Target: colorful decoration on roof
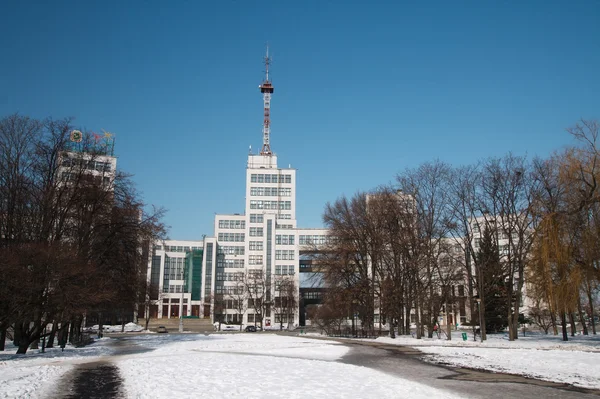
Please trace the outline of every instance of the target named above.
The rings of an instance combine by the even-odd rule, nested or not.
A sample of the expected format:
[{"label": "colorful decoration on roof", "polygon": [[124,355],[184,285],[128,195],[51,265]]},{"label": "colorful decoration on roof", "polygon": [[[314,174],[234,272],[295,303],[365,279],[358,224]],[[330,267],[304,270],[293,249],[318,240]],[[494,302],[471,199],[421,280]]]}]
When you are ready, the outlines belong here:
[{"label": "colorful decoration on roof", "polygon": [[70,141],[79,143],[80,142],[83,140],[83,135],[81,131],[77,130],[72,130],[70,136]]},{"label": "colorful decoration on roof", "polygon": [[91,131],[84,133],[79,130],[72,130],[70,134],[70,140],[71,144],[68,146],[70,151],[81,152],[95,152],[100,154],[114,156],[114,149],[115,139],[114,134],[101,129],[102,134]]}]

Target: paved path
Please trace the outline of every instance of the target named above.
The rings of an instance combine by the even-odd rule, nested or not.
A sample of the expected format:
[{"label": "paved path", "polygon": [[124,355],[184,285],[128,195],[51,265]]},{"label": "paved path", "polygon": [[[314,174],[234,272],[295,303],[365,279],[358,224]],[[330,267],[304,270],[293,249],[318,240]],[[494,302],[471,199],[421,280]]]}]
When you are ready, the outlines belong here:
[{"label": "paved path", "polygon": [[52,398],[77,399],[102,399],[125,398],[122,388],[122,379],[119,373],[118,367],[111,363],[111,359],[115,356],[123,356],[151,351],[151,349],[142,347],[138,345],[132,339],[115,339],[112,344],[115,351],[113,355],[100,360],[81,364],[63,378]]},{"label": "paved path", "polygon": [[371,342],[337,339],[351,348],[350,352],[342,358],[341,362],[370,368],[403,378],[414,381],[468,398],[480,398],[484,399],[503,398],[590,398],[599,399],[600,391],[573,387],[569,385],[549,382],[507,374],[462,368],[447,367],[426,362],[421,359],[423,354],[419,351],[410,347],[382,344]]}]

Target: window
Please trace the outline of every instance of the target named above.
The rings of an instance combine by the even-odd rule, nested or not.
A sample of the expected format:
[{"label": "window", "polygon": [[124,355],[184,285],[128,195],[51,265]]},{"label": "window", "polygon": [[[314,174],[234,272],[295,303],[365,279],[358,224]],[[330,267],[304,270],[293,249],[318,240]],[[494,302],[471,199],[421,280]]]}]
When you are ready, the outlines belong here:
[{"label": "window", "polygon": [[261,255],[249,255],[249,265],[262,265],[263,263],[263,256]]},{"label": "window", "polygon": [[218,241],[231,242],[244,242],[245,240],[245,233],[219,233],[218,236]]},{"label": "window", "polygon": [[244,266],[244,259],[218,259],[217,263],[217,267],[224,268],[243,268]]},{"label": "window", "polygon": [[294,240],[295,242],[294,236],[295,235],[276,235],[276,245],[294,245]]},{"label": "window", "polygon": [[271,179],[272,183],[278,183],[278,175],[274,174],[275,175],[271,175]]},{"label": "window", "polygon": [[291,183],[291,175],[287,174],[283,176],[285,176],[285,183]]},{"label": "window", "polygon": [[247,322],[250,323],[254,323],[255,319],[255,315],[253,314],[248,314],[247,317]]},{"label": "window", "polygon": [[249,241],[249,250],[252,251],[262,251],[263,249],[263,242],[261,241]]},{"label": "window", "polygon": [[294,260],[294,250],[276,250],[275,259],[278,260]]},{"label": "window", "polygon": [[257,182],[257,174],[251,174],[251,182]]},{"label": "window", "polygon": [[262,174],[258,174],[257,177],[257,182],[260,183],[264,183],[264,175]]},{"label": "window", "polygon": [[250,227],[249,235],[252,236],[257,236],[262,237],[263,235],[263,228],[261,227]]},{"label": "window", "polygon": [[250,214],[250,223],[263,223],[264,219],[264,216],[261,214]]},{"label": "window", "polygon": [[264,182],[267,183],[271,183],[271,176],[270,174],[266,174],[265,177]]},{"label": "window", "polygon": [[245,227],[245,221],[241,220],[219,220],[219,228],[222,229],[244,229]]},{"label": "window", "polygon": [[242,246],[219,246],[218,248],[218,252],[219,254],[232,255],[244,255],[245,253],[245,248]]}]

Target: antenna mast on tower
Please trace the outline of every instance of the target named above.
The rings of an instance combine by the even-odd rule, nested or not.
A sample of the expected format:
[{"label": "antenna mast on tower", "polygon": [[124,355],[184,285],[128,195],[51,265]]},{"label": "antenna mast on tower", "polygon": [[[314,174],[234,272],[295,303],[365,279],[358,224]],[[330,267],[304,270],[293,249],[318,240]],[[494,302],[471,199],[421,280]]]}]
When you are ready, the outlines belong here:
[{"label": "antenna mast on tower", "polygon": [[268,47],[267,45],[266,57],[264,58],[265,62],[266,70],[266,77],[263,83],[259,87],[263,94],[264,108],[263,135],[263,145],[260,154],[265,155],[271,156],[272,152],[270,146],[270,103],[271,95],[274,91],[274,88],[272,84],[269,79],[269,67],[271,60],[269,56]]}]

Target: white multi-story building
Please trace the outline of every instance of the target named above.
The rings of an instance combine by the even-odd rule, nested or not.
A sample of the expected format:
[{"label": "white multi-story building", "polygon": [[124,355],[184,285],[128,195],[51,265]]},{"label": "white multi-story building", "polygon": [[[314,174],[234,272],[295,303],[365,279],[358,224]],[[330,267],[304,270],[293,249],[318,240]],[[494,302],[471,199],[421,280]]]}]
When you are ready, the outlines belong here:
[{"label": "white multi-story building", "polygon": [[[239,305],[242,281],[247,285],[252,276],[263,275],[267,293],[266,300],[271,303],[261,315],[266,326],[282,323],[289,325],[298,324],[298,308],[292,313],[278,313],[276,307],[281,281],[293,282],[298,302],[299,249],[296,216],[296,170],[292,168],[279,168],[277,156],[270,149],[270,98],[274,88],[268,78],[269,55],[266,60],[267,72],[266,79],[260,87],[264,97],[263,147],[259,154],[248,154],[246,171],[245,209],[243,213],[216,214],[214,224],[214,235],[197,242],[181,242],[169,241],[156,244],[149,265],[149,279],[155,284],[160,283],[160,289],[163,294],[151,316],[170,317],[178,315],[175,304],[190,304],[182,313],[189,316],[222,317],[222,321],[252,324],[258,321],[254,308],[250,302],[255,300],[246,296],[244,306],[231,306],[234,302]],[[196,252],[201,258],[201,280],[184,285],[184,269],[170,269],[166,267],[167,258],[192,268],[190,261],[185,263],[186,253],[193,253],[194,246],[198,248]],[[181,296],[179,289],[185,291],[201,289],[200,298],[186,292]],[[184,248],[181,252],[166,252],[164,246]],[[168,273],[175,274],[175,278],[166,279]]]}]

